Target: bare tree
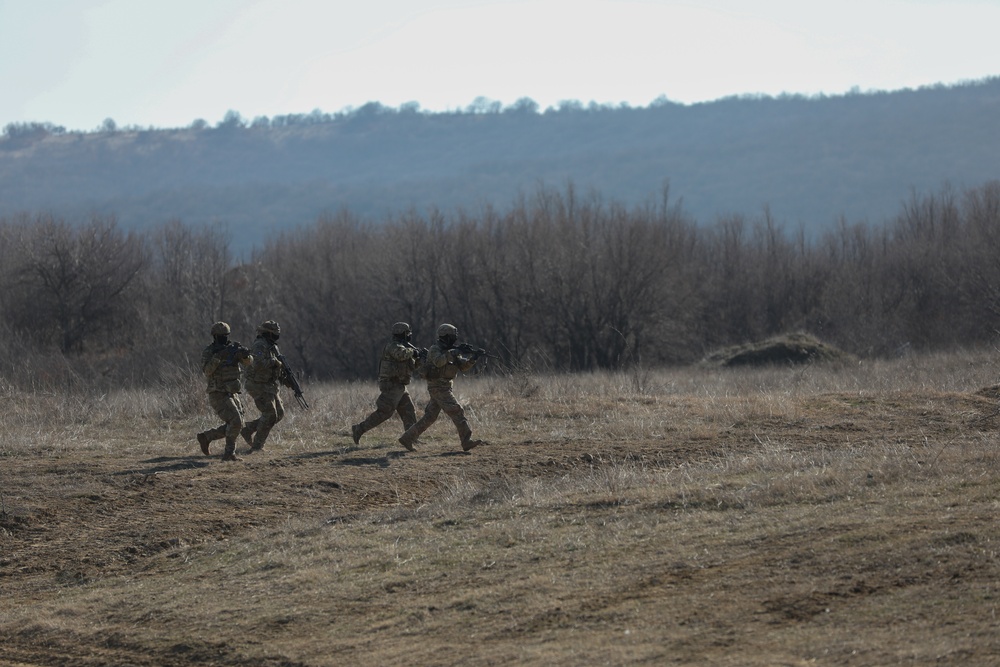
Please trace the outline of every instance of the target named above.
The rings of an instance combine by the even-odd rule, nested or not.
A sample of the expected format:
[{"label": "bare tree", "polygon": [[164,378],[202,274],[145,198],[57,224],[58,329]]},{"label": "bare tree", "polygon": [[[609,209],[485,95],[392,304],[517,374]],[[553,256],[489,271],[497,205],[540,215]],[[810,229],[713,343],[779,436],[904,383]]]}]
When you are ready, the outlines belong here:
[{"label": "bare tree", "polygon": [[[63,353],[80,352],[89,344],[101,345],[130,339],[135,333],[129,329],[133,321],[129,290],[140,282],[136,280],[148,261],[147,253],[140,236],[134,232],[122,232],[114,218],[94,218],[89,223],[76,227],[54,217],[39,217],[33,225],[20,227],[15,243],[22,258],[17,277],[17,287],[25,299],[17,315],[21,327],[32,332],[40,340],[47,340],[55,334],[53,341]],[[99,336],[106,339],[102,344],[95,340]]]},{"label": "bare tree", "polygon": [[191,226],[174,219],[150,231],[151,260],[150,285],[153,326],[168,339],[184,340],[189,338],[192,329],[203,335],[213,321],[232,319],[236,309],[230,300],[233,286],[227,285],[227,277],[233,267],[228,238],[222,226]]}]

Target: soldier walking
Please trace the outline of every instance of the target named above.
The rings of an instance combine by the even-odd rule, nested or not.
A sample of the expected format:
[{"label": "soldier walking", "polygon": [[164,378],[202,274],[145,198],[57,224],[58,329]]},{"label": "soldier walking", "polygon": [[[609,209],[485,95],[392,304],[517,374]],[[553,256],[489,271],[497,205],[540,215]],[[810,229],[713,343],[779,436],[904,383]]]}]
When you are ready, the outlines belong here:
[{"label": "soldier walking", "polygon": [[450,417],[457,429],[463,451],[469,451],[483,442],[472,438],[472,431],[466,419],[463,408],[458,402],[453,393],[453,381],[459,371],[466,372],[474,366],[482,351],[473,351],[466,357],[456,346],[458,331],[456,327],[448,323],[440,325],[437,331],[438,339],[428,351],[426,380],[430,399],[426,406],[423,416],[399,438],[399,442],[409,451],[414,451],[414,444],[419,436],[434,423],[442,411]]},{"label": "soldier walking", "polygon": [[209,444],[214,440],[224,438],[226,442],[222,461],[239,461],[235,454],[236,440],[243,426],[243,406],[239,396],[241,392],[240,367],[248,365],[253,361],[251,352],[239,343],[229,341],[231,328],[227,323],[219,321],[212,325],[211,332],[214,341],[202,351],[202,369],[207,379],[207,392],[210,405],[220,419],[224,422],[221,426],[197,434],[197,440],[204,455],[210,456]]},{"label": "soldier walking", "polygon": [[280,335],[280,326],[275,320],[267,320],[258,326],[256,338],[251,348],[253,361],[246,374],[245,389],[251,397],[260,413],[258,418],[249,422],[242,428],[241,435],[250,446],[250,453],[262,450],[272,428],[284,418],[284,409],[279,392],[279,384],[284,378],[286,371],[280,352],[276,344]]},{"label": "soldier walking", "polygon": [[427,354],[427,350],[419,350],[411,344],[412,330],[407,322],[396,322],[391,329],[391,339],[384,345],[380,358],[378,372],[378,383],[380,394],[376,401],[376,409],[361,422],[351,426],[353,442],[359,444],[361,435],[387,420],[395,413],[400,417],[405,431],[416,423],[415,409],[407,388],[418,360]]}]

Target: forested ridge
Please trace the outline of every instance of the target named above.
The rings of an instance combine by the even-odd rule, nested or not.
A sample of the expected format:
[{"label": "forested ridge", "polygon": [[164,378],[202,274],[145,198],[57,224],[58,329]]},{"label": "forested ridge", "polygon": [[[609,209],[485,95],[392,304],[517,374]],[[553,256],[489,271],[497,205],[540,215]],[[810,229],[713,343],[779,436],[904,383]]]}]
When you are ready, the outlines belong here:
[{"label": "forested ridge", "polygon": [[916,193],[884,224],[842,222],[815,240],[785,229],[765,211],[755,216],[732,215],[707,226],[691,221],[666,190],[658,201],[630,207],[573,188],[543,188],[504,207],[485,207],[475,214],[403,212],[374,224],[344,210],[271,238],[248,258],[235,256],[224,228],[170,221],[139,232],[101,215],[77,225],[44,213],[0,221],[0,377],[6,386],[60,387],[80,383],[90,386],[171,382],[192,372],[213,320],[228,320],[238,341],[249,342],[259,321],[276,318],[282,326],[281,346],[307,379],[371,378],[381,344],[394,320],[412,323],[417,345],[429,345],[439,322],[452,321],[466,338],[503,358],[494,368],[569,371],[649,367],[696,362],[712,349],[791,331],[807,331],[862,358],[983,344],[996,340],[1000,319],[1000,180],[973,188]]},{"label": "forested ridge", "polygon": [[839,221],[882,223],[893,216],[912,191],[929,192],[947,183],[966,189],[1000,177],[1000,158],[995,138],[1000,135],[1000,78],[958,85],[824,97],[739,97],[686,106],[663,99],[642,109],[570,102],[543,111],[527,98],[507,107],[483,99],[455,113],[424,113],[415,104],[396,109],[373,103],[347,111],[246,119],[234,110],[214,126],[201,119],[182,129],[119,127],[111,118],[92,132],[69,132],[50,121],[7,125],[0,140],[0,217],[45,213],[74,222],[96,215],[115,216],[126,229],[149,230],[175,219],[187,224],[224,223],[235,251],[247,252],[283,230],[314,223],[319,217],[344,210],[374,224],[412,208],[427,216],[434,208],[448,214],[490,206],[503,207],[542,186],[560,189],[572,182],[582,193],[593,188],[605,199],[636,207],[657,199],[665,182],[690,219],[705,227],[733,214],[756,215],[766,207],[779,223],[817,237]]}]

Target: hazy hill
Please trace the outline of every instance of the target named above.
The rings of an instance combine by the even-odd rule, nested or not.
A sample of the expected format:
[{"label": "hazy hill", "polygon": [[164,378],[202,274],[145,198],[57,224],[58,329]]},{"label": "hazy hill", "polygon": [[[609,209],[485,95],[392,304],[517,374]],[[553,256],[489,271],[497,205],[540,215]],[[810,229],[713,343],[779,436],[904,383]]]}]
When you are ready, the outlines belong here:
[{"label": "hazy hill", "polygon": [[352,112],[278,117],[247,122],[234,112],[213,128],[200,121],[185,129],[109,129],[100,132],[68,133],[48,123],[8,125],[0,142],[0,217],[45,211],[72,219],[113,213],[127,226],[142,227],[175,218],[188,222],[226,221],[239,248],[260,241],[278,227],[313,222],[321,213],[345,207],[376,219],[411,208],[475,209],[485,202],[504,208],[520,195],[532,195],[539,183],[559,187],[572,180],[580,192],[593,188],[605,199],[634,204],[658,199],[665,181],[690,216],[704,224],[734,212],[755,217],[766,204],[779,222],[816,231],[839,219],[881,221],[897,213],[912,190],[931,192],[946,182],[968,188],[1000,177],[1000,77],[958,86],[828,97],[732,98],[693,106],[664,101],[641,109],[571,104],[541,112],[527,99],[507,108],[485,105],[457,113],[424,113],[412,107],[392,109],[373,103]]}]

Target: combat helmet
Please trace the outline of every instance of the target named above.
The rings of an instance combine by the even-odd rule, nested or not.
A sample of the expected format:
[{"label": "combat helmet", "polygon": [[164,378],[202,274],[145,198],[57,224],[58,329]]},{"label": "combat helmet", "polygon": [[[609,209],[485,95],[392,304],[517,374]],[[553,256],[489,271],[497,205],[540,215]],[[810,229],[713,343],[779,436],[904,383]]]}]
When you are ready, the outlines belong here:
[{"label": "combat helmet", "polygon": [[402,335],[411,334],[411,328],[409,324],[405,322],[397,322],[392,325],[391,332],[392,336],[397,336]]},{"label": "combat helmet", "polygon": [[457,338],[458,334],[458,328],[451,324],[445,323],[439,326],[437,330],[437,336],[440,338],[444,338],[450,336]]},{"label": "combat helmet", "polygon": [[277,337],[280,333],[280,326],[275,320],[267,320],[259,325],[257,329],[257,334],[262,334],[267,333]]},{"label": "combat helmet", "polygon": [[211,336],[228,336],[231,332],[231,326],[224,322],[220,321],[213,324],[211,328]]}]

